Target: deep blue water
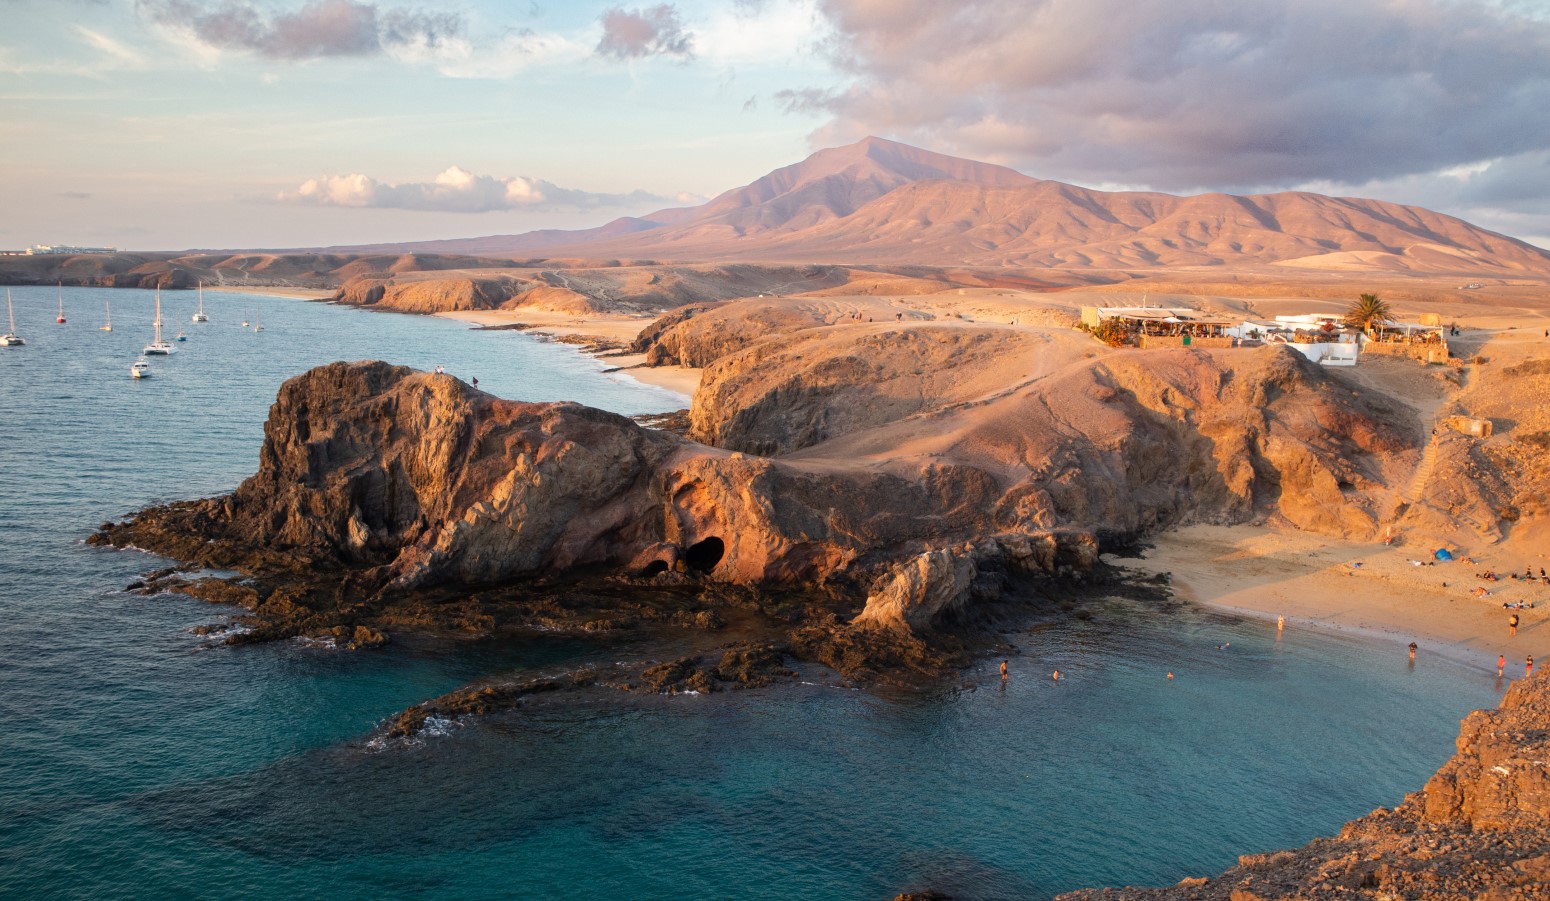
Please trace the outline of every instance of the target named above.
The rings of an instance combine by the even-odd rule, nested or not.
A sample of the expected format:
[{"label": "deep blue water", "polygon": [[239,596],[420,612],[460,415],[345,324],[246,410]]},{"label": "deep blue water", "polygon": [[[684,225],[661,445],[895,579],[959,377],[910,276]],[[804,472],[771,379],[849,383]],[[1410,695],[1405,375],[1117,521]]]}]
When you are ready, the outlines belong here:
[{"label": "deep blue water", "polygon": [[[1231,866],[1239,853],[1296,845],[1417,787],[1449,755],[1460,716],[1499,697],[1493,676],[1426,658],[1409,667],[1401,646],[1291,631],[1278,643],[1273,627],[1186,608],[1163,611],[1116,598],[1095,616],[1008,637],[1020,646],[1006,690],[995,687],[994,660],[966,678],[988,687],[885,696],[818,683],[728,695],[664,698],[627,706],[586,696],[459,728],[417,744],[372,747],[367,741],[382,718],[483,675],[606,660],[608,651],[572,641],[464,646],[402,640],[378,652],[344,653],[292,645],[209,647],[187,629],[221,619],[222,610],[178,596],[143,598],[118,590],[159,561],[143,554],[84,547],[91,527],[152,502],[228,491],[255,468],[263,420],[280,382],[314,364],[375,357],[480,378],[482,387],[509,398],[578,400],[627,414],[675,409],[682,399],[617,377],[569,348],[438,319],[378,314],[285,299],[206,294],[211,324],[191,325],[192,293],[164,292],[164,319],[191,337],[143,383],[130,380],[127,367],[150,337],[150,292],[66,289],[67,326],[54,324],[55,290],[12,288],[26,348],[0,348],[0,895],[30,898],[298,897],[361,898],[886,898],[903,888],[932,885],[960,898],[1039,898],[1084,885],[1169,882]],[[261,311],[264,333],[237,328],[243,309]],[[115,332],[100,333],[103,299],[112,300]]]}]

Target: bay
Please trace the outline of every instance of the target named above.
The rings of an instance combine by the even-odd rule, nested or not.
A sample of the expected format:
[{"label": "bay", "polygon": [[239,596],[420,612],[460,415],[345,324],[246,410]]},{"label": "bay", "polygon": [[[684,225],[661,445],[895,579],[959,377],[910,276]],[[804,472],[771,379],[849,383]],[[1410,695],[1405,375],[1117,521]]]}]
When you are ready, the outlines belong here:
[{"label": "bay", "polygon": [[[153,378],[133,382],[127,368],[150,338],[151,291],[65,289],[67,325],[54,324],[54,288],[12,288],[25,348],[0,348],[0,874],[0,895],[33,898],[293,897],[368,898],[886,898],[905,887],[930,885],[962,899],[1041,898],[1078,886],[1172,881],[1229,867],[1240,853],[1297,845],[1418,786],[1450,754],[1459,717],[1500,697],[1493,677],[1427,657],[1411,667],[1402,647],[1294,630],[1277,640],[1273,627],[1194,608],[1109,599],[1093,615],[1013,635],[1012,680],[1000,689],[992,660],[933,692],[858,692],[821,677],[779,689],[618,705],[590,697],[453,728],[422,742],[378,748],[367,741],[382,718],[491,672],[522,673],[608,660],[611,649],[570,640],[467,644],[401,640],[380,651],[344,654],[290,643],[236,648],[209,645],[187,630],[221,618],[222,610],[180,597],[139,597],[120,590],[158,559],[81,544],[96,524],[153,503],[228,491],[255,469],[265,414],[282,380],[329,360],[377,358],[480,380],[486,391],[521,400],[575,400],[627,414],[676,410],[684,399],[615,374],[569,347],[439,319],[374,313],[293,299],[206,293],[210,324],[191,324],[192,292],[163,292],[167,334],[188,334],[171,358],[152,358]],[[112,302],[115,331],[99,333],[104,301]],[[265,331],[240,328],[245,310]]]}]

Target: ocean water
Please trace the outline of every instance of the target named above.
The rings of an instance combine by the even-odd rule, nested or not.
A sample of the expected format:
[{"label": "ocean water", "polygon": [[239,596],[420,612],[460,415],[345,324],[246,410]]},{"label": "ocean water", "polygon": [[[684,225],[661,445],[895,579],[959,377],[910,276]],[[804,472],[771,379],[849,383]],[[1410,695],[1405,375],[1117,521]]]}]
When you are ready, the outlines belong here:
[{"label": "ocean water", "polygon": [[[188,629],[223,618],[222,609],[177,596],[139,597],[119,590],[159,559],[81,544],[96,524],[154,502],[228,491],[255,468],[263,420],[281,380],[333,359],[377,358],[474,377],[498,395],[531,400],[570,398],[627,414],[677,409],[683,399],[611,374],[570,348],[432,318],[378,314],[286,299],[206,294],[211,324],[191,325],[192,293],[164,292],[164,320],[191,336],[142,383],[127,368],[150,337],[150,292],[66,289],[67,326],[54,324],[55,290],[12,287],[24,348],[0,348],[0,896],[23,898],[887,898],[904,888],[932,886],[963,899],[1040,898],[1087,884],[1162,883],[1226,868],[1240,853],[1297,845],[1418,786],[1450,753],[1460,716],[1500,698],[1494,675],[1421,656],[1412,667],[1401,646],[1271,627],[1195,609],[1111,599],[1094,616],[1007,636],[1019,649],[1003,690],[992,659],[937,691],[857,692],[811,669],[803,683],[773,690],[624,701],[594,695],[560,699],[409,743],[373,744],[373,728],[399,710],[491,673],[521,674],[608,660],[622,652],[571,640],[467,645],[401,639],[383,650],[348,654],[293,644],[211,647]],[[244,309],[262,316],[262,334],[237,327]],[[112,301],[115,332],[99,333],[104,300]]]}]

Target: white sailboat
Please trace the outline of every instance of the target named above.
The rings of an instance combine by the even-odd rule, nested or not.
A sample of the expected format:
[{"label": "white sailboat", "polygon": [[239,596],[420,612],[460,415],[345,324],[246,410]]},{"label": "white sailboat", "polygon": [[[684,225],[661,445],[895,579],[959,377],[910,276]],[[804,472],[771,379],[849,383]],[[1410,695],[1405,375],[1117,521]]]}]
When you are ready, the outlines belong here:
[{"label": "white sailboat", "polygon": [[57,284],[59,295],[59,307],[56,322],[60,324],[64,324],[67,322],[63,308],[62,281]]},{"label": "white sailboat", "polygon": [[140,379],[151,377],[151,372],[148,361],[143,356],[134,362],[130,369],[131,378]]},{"label": "white sailboat", "polygon": [[113,329],[111,321],[111,313],[110,302],[105,299],[105,324],[99,328],[100,331],[111,332]]},{"label": "white sailboat", "polygon": [[14,313],[12,309],[11,292],[7,287],[7,302],[9,329],[6,334],[0,336],[0,346],[23,346],[26,342],[16,332],[14,324]]},{"label": "white sailboat", "polygon": [[209,317],[203,310],[203,304],[202,281],[198,283],[198,309],[192,316],[192,322],[197,323],[209,322]]},{"label": "white sailboat", "polygon": [[248,313],[248,308],[245,307],[244,312],[244,316],[243,320],[241,324],[244,328],[248,327],[250,324]]},{"label": "white sailboat", "polygon": [[143,353],[147,354],[170,355],[175,350],[172,344],[164,340],[161,331],[163,323],[161,316],[160,291],[158,286],[156,296],[154,327],[154,339],[153,343],[145,347]]}]

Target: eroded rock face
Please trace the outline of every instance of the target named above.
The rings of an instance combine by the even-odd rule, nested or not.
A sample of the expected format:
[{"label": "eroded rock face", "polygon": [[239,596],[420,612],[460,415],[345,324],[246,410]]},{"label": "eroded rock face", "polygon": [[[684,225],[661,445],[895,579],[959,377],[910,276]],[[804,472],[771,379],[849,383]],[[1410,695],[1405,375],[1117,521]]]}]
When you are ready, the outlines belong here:
[{"label": "eroded rock face", "polygon": [[427,313],[495,309],[521,292],[525,286],[520,280],[499,276],[468,277],[402,280],[380,275],[364,275],[349,279],[340,287],[333,299],[340,303],[414,313]]},{"label": "eroded rock face", "polygon": [[1059,901],[1276,901],[1280,899],[1425,899],[1429,901],[1539,901],[1550,896],[1550,681],[1543,674],[1515,683],[1496,711],[1476,711],[1464,720],[1456,753],[1421,791],[1410,795],[1394,810],[1380,809],[1345,826],[1337,837],[1317,839],[1298,850],[1243,855],[1238,866],[1216,877],[1189,877],[1170,888],[1085,890],[1060,896]]},{"label": "eroded rock face", "polygon": [[1550,691],[1544,690],[1542,678],[1515,683],[1497,711],[1474,711],[1463,722],[1457,744],[1458,753],[1424,786],[1424,819],[1434,823],[1461,822],[1474,829],[1509,829],[1550,825]]},{"label": "eroded rock face", "polygon": [[[962,607],[989,583],[976,572],[1049,572],[1092,564],[1098,533],[1135,534],[1164,523],[1194,518],[1227,523],[1276,514],[1308,528],[1355,532],[1371,526],[1357,487],[1383,478],[1376,456],[1406,447],[1400,437],[1348,393],[1329,391],[1296,355],[1267,353],[1226,366],[1207,355],[1182,352],[1140,360],[1118,356],[891,422],[861,422],[805,451],[776,459],[713,448],[578,404],[519,404],[480,393],[454,378],[377,363],[332,363],[286,382],[271,411],[258,472],[229,497],[163,507],[105,531],[103,540],[153,549],[184,560],[254,572],[331,570],[358,573],[374,591],[485,584],[583,569],[639,575],[670,571],[713,582],[768,588],[834,587],[869,599],[861,623],[913,632]],[[1021,359],[1034,375],[1044,345],[979,339],[977,328],[954,328],[947,343],[968,360]],[[973,394],[998,377],[974,372],[951,379],[951,390]],[[857,352],[902,357],[897,343],[868,341],[862,328]]]},{"label": "eroded rock face", "polygon": [[1232,523],[1274,517],[1298,528],[1347,537],[1369,537],[1391,499],[1390,487],[1416,458],[1419,439],[1411,417],[1372,395],[1352,393],[1294,352],[1268,348],[1225,351],[1098,351],[1080,334],[946,324],[834,326],[769,339],[717,360],[705,373],[691,416],[691,436],[712,445],[804,463],[863,461],[921,483],[955,468],[976,470],[995,483],[996,509],[988,534],[1074,527],[1134,534],[1180,522]]},{"label": "eroded rock face", "polygon": [[859,625],[918,631],[928,628],[943,614],[961,610],[969,595],[977,570],[972,554],[945,549],[922,553],[893,567],[869,596],[865,608],[855,621]]}]

